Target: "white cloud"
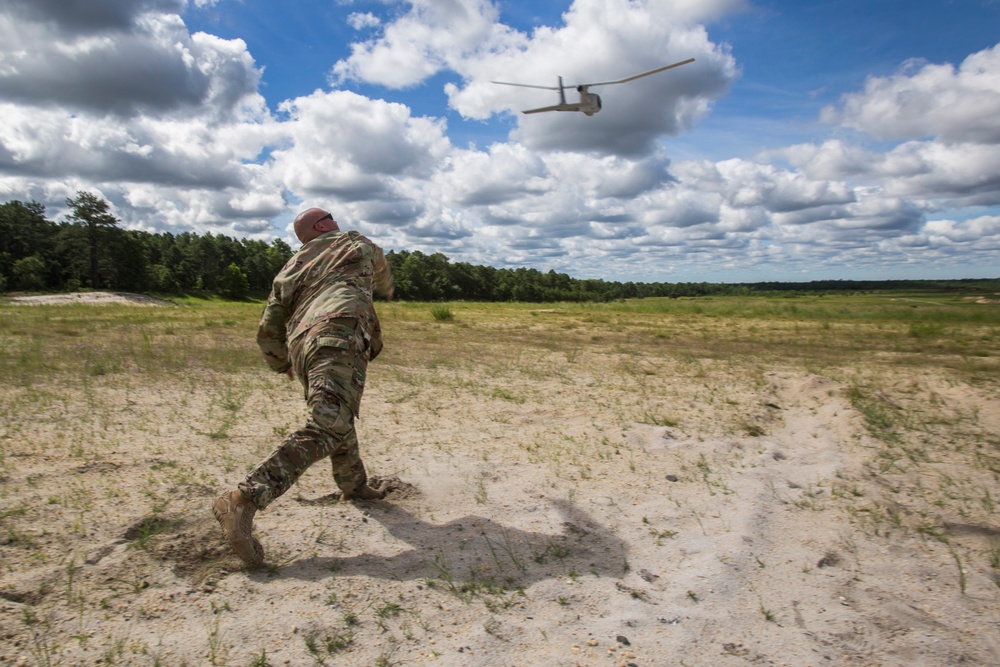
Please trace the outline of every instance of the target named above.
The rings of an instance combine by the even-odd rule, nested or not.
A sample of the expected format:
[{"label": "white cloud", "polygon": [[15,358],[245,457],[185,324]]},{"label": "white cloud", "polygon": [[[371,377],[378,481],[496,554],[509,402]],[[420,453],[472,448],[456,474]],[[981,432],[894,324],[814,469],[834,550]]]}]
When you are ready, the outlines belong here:
[{"label": "white cloud", "polygon": [[273,138],[272,125],[256,123],[227,126],[211,126],[195,121],[172,121],[143,119],[124,124],[111,117],[71,116],[60,110],[38,110],[7,104],[0,104],[5,123],[0,130],[0,168],[56,178],[77,175],[98,182],[143,182],[170,185],[194,185],[217,188],[242,187],[246,185],[244,174],[250,167],[243,162],[256,158],[262,147]]},{"label": "white cloud", "polygon": [[819,145],[801,145],[777,152],[812,179],[847,179],[857,184],[874,187],[888,196],[906,196],[932,207],[934,201],[947,201],[960,206],[981,206],[1000,205],[1000,144],[957,144],[929,141],[912,141],[901,144],[881,154],[839,141],[829,141]]},{"label": "white cloud", "polygon": [[142,2],[102,2],[16,3],[0,13],[0,82],[0,172],[18,175],[5,179],[3,190],[23,199],[27,193],[52,207],[52,214],[59,215],[66,199],[82,188],[105,196],[126,225],[142,228],[164,228],[185,231],[210,230],[257,234],[270,230],[269,219],[284,208],[283,188],[256,159],[282,136],[257,91],[259,74],[243,40],[226,40],[203,33],[190,34],[177,14],[182,2],[149,0]]},{"label": "white cloud", "polygon": [[959,221],[943,219],[927,222],[926,231],[928,237],[932,242],[961,244],[976,243],[989,238],[994,248],[1000,248],[1000,216],[984,216],[959,222]]},{"label": "white cloud", "polygon": [[1000,143],[1000,45],[969,55],[957,70],[950,64],[923,64],[913,61],[892,77],[873,77],[867,81],[864,91],[846,95],[842,109],[827,108],[824,112],[824,120],[860,130],[878,139],[915,139],[935,138],[947,143]]},{"label": "white cloud", "polygon": [[843,179],[861,176],[870,173],[873,162],[879,159],[879,155],[859,146],[835,139],[826,141],[821,144],[801,144],[766,153],[760,157],[767,160],[784,159],[810,177],[816,179]]},{"label": "white cloud", "polygon": [[487,152],[473,151],[456,151],[447,167],[447,182],[450,186],[449,198],[458,206],[479,206],[501,203],[529,196],[544,194],[547,190],[549,174],[544,161],[537,155],[518,144],[495,144]]},{"label": "white cloud", "polygon": [[384,27],[382,34],[367,41],[352,45],[352,55],[334,66],[332,72],[334,82],[356,80],[398,88],[415,85],[444,68],[455,64],[490,38],[496,26],[497,10],[488,0],[455,0],[444,2],[437,0],[410,0],[408,11]]},{"label": "white cloud", "polygon": [[262,113],[263,99],[257,92],[260,75],[242,40],[225,40],[202,33],[190,34],[177,14],[148,13],[130,17],[130,23],[125,28],[110,27],[97,33],[80,30],[72,33],[47,21],[25,21],[15,14],[0,12],[0,98],[38,107],[60,106],[72,113],[114,114],[120,116],[198,116],[221,120]]},{"label": "white cloud", "polygon": [[355,30],[360,30],[366,28],[372,28],[380,25],[381,21],[378,17],[371,13],[360,13],[356,12],[349,15],[347,19],[348,24]]},{"label": "white cloud", "polygon": [[451,148],[445,135],[443,122],[411,116],[406,106],[367,98],[348,91],[318,92],[286,103],[281,108],[291,116],[283,125],[288,138],[288,146],[274,151],[274,169],[291,190],[307,194],[322,194],[346,201],[382,198],[398,199],[396,180],[404,177],[427,178]]},{"label": "white cloud", "polygon": [[6,9],[3,13],[17,19],[33,23],[43,23],[57,30],[75,34],[95,32],[127,30],[133,27],[138,17],[148,13],[178,13],[183,7],[185,0],[5,0]]},{"label": "white cloud", "polygon": [[965,206],[975,206],[1000,205],[1000,144],[977,145],[973,144],[962,144],[958,145],[921,142],[905,144],[894,149],[876,164],[876,174],[884,178],[884,189],[887,194],[904,196],[923,201],[950,200],[955,204]]}]

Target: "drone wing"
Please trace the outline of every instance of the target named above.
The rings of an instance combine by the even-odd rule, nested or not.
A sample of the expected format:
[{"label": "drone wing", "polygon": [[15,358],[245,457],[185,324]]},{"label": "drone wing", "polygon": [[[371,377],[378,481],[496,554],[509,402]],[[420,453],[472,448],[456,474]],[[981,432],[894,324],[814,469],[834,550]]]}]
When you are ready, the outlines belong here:
[{"label": "drone wing", "polygon": [[550,106],[522,111],[522,113],[527,114],[555,111],[581,111],[581,105],[576,103],[570,104],[562,103],[564,104],[559,104]]},{"label": "drone wing", "polygon": [[603,82],[586,84],[582,84],[583,87],[587,87],[607,85],[618,84],[627,82],[684,65],[694,62],[694,57],[689,59],[658,68],[618,80]]},{"label": "drone wing", "polygon": [[497,81],[491,81],[491,83],[505,85],[530,88],[534,88],[550,90],[560,90],[560,86],[546,86],[526,84],[516,83]]}]

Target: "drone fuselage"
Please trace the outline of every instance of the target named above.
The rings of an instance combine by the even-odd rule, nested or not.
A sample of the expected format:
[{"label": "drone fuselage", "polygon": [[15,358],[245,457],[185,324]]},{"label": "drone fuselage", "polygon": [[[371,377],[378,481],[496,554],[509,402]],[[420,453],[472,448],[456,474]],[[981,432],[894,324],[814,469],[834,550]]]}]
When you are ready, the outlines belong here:
[{"label": "drone fuselage", "polygon": [[588,116],[591,116],[600,111],[602,107],[601,97],[598,94],[589,92],[586,86],[578,86],[577,89],[580,95],[580,102],[577,106],[576,110],[581,112]]},{"label": "drone fuselage", "polygon": [[560,95],[560,104],[534,109],[525,110],[523,113],[530,114],[554,111],[577,112],[581,112],[587,116],[592,116],[601,110],[602,104],[600,96],[587,90],[587,86],[577,86],[576,89],[581,97],[578,102],[570,103],[566,101],[564,91],[560,80],[560,87],[558,88]]}]

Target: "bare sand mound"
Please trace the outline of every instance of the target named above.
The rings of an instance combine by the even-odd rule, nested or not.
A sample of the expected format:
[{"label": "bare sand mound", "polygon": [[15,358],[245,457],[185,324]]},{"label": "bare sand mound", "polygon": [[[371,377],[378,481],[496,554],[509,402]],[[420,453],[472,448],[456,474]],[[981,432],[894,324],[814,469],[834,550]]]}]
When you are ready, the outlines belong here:
[{"label": "bare sand mound", "polygon": [[92,305],[125,304],[147,306],[171,306],[176,305],[168,301],[140,294],[121,292],[111,292],[99,291],[97,292],[84,292],[46,295],[11,297],[11,301],[16,304],[33,305],[58,304],[67,304],[76,303]]}]

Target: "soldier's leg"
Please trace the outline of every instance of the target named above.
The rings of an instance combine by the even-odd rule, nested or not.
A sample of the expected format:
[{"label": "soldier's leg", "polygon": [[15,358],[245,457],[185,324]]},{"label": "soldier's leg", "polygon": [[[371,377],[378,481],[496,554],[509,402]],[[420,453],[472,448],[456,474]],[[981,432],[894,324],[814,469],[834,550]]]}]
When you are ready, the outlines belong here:
[{"label": "soldier's leg", "polygon": [[369,499],[380,498],[385,495],[367,487],[367,473],[359,451],[359,446],[354,420],[359,411],[365,383],[367,364],[364,340],[355,320],[339,320],[327,324],[329,329],[316,338],[317,349],[311,358],[309,381],[309,387],[321,387],[339,397],[343,404],[350,406],[349,414],[344,414],[345,428],[333,434],[333,448],[330,453],[332,472],[335,482],[342,492],[345,499]]},{"label": "soldier's leg", "polygon": [[340,442],[336,443],[330,457],[333,475],[335,482],[346,498],[352,497],[367,486],[367,475],[365,466],[360,456],[358,440],[352,419],[351,429]]},{"label": "soldier's leg", "polygon": [[286,492],[309,466],[319,460],[331,456],[341,441],[354,431],[352,412],[338,397],[326,391],[321,389],[311,392],[308,398],[310,413],[305,426],[291,434],[263,461],[256,466],[239,485],[239,490],[261,510]]}]

